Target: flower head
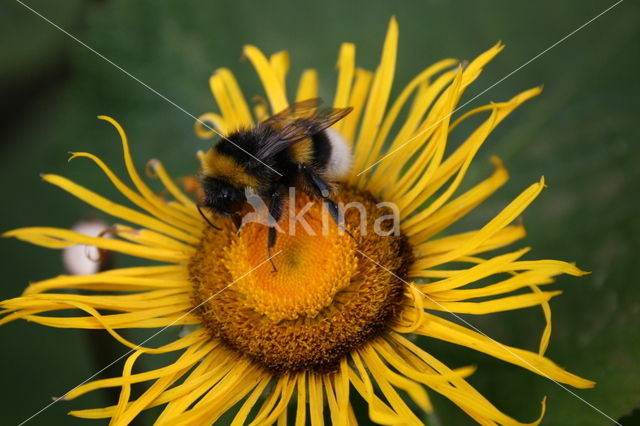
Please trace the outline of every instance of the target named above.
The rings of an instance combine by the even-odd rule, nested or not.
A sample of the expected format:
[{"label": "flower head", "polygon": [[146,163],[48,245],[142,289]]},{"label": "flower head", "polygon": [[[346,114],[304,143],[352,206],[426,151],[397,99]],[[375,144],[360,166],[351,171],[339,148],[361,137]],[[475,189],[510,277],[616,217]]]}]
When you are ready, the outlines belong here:
[{"label": "flower head", "polygon": [[[500,43],[462,67],[456,59],[441,60],[416,76],[394,100],[390,99],[396,61],[397,23],[391,20],[379,65],[374,73],[355,66],[355,45],[341,45],[334,108],[352,107],[354,111],[333,126],[353,150],[352,172],[337,184],[332,198],[344,206],[344,229],[326,220],[323,208],[314,195],[299,190],[277,223],[289,225],[288,232],[280,232],[272,254],[267,251],[268,226],[250,222],[238,232],[229,217],[212,216],[219,229],[211,228],[199,214],[195,200],[179,188],[159,161],[151,160],[147,170],[164,184],[168,198],[154,193],[141,178],[133,162],[124,130],[113,118],[99,117],[115,126],[123,144],[125,166],[133,186],[124,182],[99,158],[89,153],[75,153],[72,157],[92,160],[134,208],[113,202],[61,176],[46,175],[42,178],[129,225],[114,225],[112,238],[87,236],[70,230],[51,228],[22,228],[4,234],[47,247],[60,248],[83,244],[159,262],[155,265],[115,269],[90,275],[62,276],[30,284],[22,296],[0,302],[0,324],[21,318],[53,327],[103,329],[131,349],[120,377],[94,381],[76,387],[64,396],[69,400],[99,388],[120,387],[120,399],[115,406],[70,412],[81,418],[111,418],[114,424],[128,424],[144,409],[164,405],[156,424],[211,424],[227,411],[235,410],[234,424],[270,424],[294,416],[297,424],[322,424],[326,411],[333,424],[356,423],[349,396],[356,393],[367,402],[370,420],[384,424],[422,424],[420,417],[397,391],[401,390],[425,412],[433,409],[425,387],[446,396],[480,424],[519,424],[501,411],[464,380],[476,371],[473,367],[451,368],[414,342],[413,335],[426,336],[465,346],[574,387],[587,388],[595,383],[571,374],[544,357],[551,333],[549,300],[560,292],[542,290],[557,274],[583,275],[575,265],[555,260],[523,260],[528,248],[491,254],[525,236],[523,225],[513,223],[544,188],[543,179],[527,188],[480,229],[445,236],[442,232],[483,202],[508,180],[502,161],[493,158],[494,174],[459,195],[459,187],[474,157],[493,129],[517,107],[540,92],[536,87],[505,101],[482,106],[451,119],[462,94],[503,47]],[[255,47],[247,46],[244,51],[262,82],[267,99],[251,108],[230,70],[218,69],[209,82],[220,112],[203,114],[196,124],[196,133],[205,139],[251,127],[289,106],[286,83],[289,59],[285,51],[267,57]],[[540,306],[548,320],[536,353],[500,344],[469,324],[455,321],[457,314],[483,314]],[[177,337],[160,348],[128,341],[118,331],[127,328],[158,328]],[[133,374],[134,363],[142,354],[179,353],[173,364],[153,370]],[[464,120],[481,114],[486,118],[448,154],[449,132]],[[317,72],[306,69],[298,83],[295,101],[318,97]],[[132,384],[151,382],[142,394],[132,399]],[[66,310],[85,312],[82,316],[55,315]],[[178,335],[173,326],[182,326],[190,332]]]}]

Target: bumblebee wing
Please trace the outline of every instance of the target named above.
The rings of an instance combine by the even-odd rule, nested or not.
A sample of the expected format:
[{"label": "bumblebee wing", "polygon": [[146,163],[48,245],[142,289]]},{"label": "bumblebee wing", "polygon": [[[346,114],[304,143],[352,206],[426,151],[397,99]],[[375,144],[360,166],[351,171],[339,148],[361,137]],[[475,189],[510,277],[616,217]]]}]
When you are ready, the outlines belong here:
[{"label": "bumblebee wing", "polygon": [[275,132],[273,137],[266,140],[264,145],[258,151],[259,158],[268,158],[286,149],[294,144],[304,140],[330,127],[350,113],[353,108],[331,108],[317,109],[321,99],[315,98],[293,104],[288,108],[263,122],[261,125],[270,127]]},{"label": "bumblebee wing", "polygon": [[332,108],[318,109],[307,119],[302,119],[298,121],[308,121],[307,125],[311,135],[315,134],[332,126],[350,113],[353,109],[351,106],[346,108]]},{"label": "bumblebee wing", "polygon": [[[309,132],[308,137],[331,126],[346,116],[352,111],[352,107],[344,108],[318,108],[322,101],[320,98],[313,98],[292,104],[287,108],[269,118],[262,123],[282,132],[284,137],[290,134],[297,136],[297,133],[305,129]],[[294,128],[300,128],[297,132]]]},{"label": "bumblebee wing", "polygon": [[290,105],[290,106],[265,120],[263,123],[276,128],[290,122],[303,118],[308,118],[312,116],[322,102],[321,98],[311,98],[311,99],[300,101]]}]

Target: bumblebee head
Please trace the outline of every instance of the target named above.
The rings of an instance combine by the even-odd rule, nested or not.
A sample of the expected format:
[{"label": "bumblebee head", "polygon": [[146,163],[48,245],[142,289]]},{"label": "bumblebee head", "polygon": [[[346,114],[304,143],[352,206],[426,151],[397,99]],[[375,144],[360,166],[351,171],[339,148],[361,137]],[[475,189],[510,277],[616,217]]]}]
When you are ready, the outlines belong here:
[{"label": "bumblebee head", "polygon": [[204,203],[206,207],[211,209],[217,213],[223,215],[232,215],[240,210],[246,202],[246,197],[244,191],[223,180],[205,176],[202,180],[202,186],[204,193]]}]

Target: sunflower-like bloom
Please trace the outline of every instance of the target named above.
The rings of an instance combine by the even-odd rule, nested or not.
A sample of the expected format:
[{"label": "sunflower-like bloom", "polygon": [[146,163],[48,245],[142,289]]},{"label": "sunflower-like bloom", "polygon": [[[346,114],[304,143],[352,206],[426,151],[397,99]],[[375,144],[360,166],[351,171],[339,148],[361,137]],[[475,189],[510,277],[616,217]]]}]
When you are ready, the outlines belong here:
[{"label": "sunflower-like bloom", "polygon": [[[465,90],[504,47],[499,43],[464,66],[454,59],[445,59],[423,70],[391,101],[398,36],[397,23],[392,19],[375,73],[355,66],[355,45],[343,43],[338,56],[334,108],[353,107],[353,112],[332,127],[350,144],[354,157],[351,174],[336,186],[335,202],[359,202],[365,213],[388,213],[395,205],[400,220],[399,233],[372,232],[372,223],[359,224],[357,212],[346,212],[344,225],[355,239],[332,227],[328,233],[302,232],[279,233],[273,259],[276,272],[268,262],[266,246],[267,226],[251,222],[238,233],[228,219],[213,216],[221,231],[208,226],[199,214],[193,198],[179,188],[159,161],[151,160],[147,170],[167,188],[162,197],[147,187],[134,165],[125,133],[115,119],[100,117],[115,126],[122,142],[125,166],[134,187],[122,181],[103,161],[88,152],[72,154],[93,161],[135,209],[112,201],[61,176],[44,175],[43,179],[129,225],[115,225],[112,238],[90,237],[69,230],[43,227],[17,229],[4,234],[39,245],[58,249],[80,244],[160,262],[156,265],[115,269],[85,276],[61,276],[29,285],[22,296],[1,302],[2,323],[22,319],[53,327],[103,329],[130,349],[121,376],[82,384],[63,396],[68,400],[101,388],[120,387],[120,398],[115,406],[70,412],[82,418],[111,418],[112,424],[126,425],[148,407],[165,406],[155,423],[162,425],[212,424],[228,411],[234,414],[233,424],[307,423],[357,424],[350,397],[357,393],[368,405],[369,420],[382,424],[422,424],[423,413],[412,411],[408,399],[427,413],[433,409],[426,388],[445,396],[480,424],[520,424],[494,406],[465,380],[476,370],[472,367],[451,368],[415,343],[414,335],[426,336],[474,349],[558,382],[582,389],[595,384],[566,371],[544,356],[551,335],[549,300],[561,292],[541,290],[558,274],[583,275],[575,265],[555,260],[522,260],[529,248],[490,254],[524,237],[524,227],[515,221],[544,188],[544,179],[527,188],[480,229],[443,236],[444,230],[473,210],[507,181],[507,172],[498,158],[493,158],[494,174],[462,193],[458,189],[476,153],[495,127],[521,104],[541,92],[539,88],[527,90],[506,101],[480,106],[452,121],[451,116]],[[290,61],[286,51],[267,57],[253,45],[243,51],[256,70],[264,88],[267,100],[251,108],[229,69],[218,69],[209,82],[220,112],[203,114],[195,130],[204,139],[216,136],[207,124],[224,134],[252,126],[289,105],[285,83]],[[457,316],[461,314],[481,315],[539,306],[547,319],[537,353],[501,344]],[[160,348],[128,341],[118,331],[129,328],[159,328],[176,339]],[[175,353],[175,361],[161,368],[133,373],[134,364],[141,355]],[[485,118],[446,156],[448,137],[453,128],[474,115]],[[305,70],[297,84],[296,101],[318,97],[317,71]],[[321,224],[320,202],[306,211],[306,226],[319,231]],[[149,382],[140,395],[132,399],[132,384]],[[302,191],[294,202],[298,208],[313,198]],[[58,315],[66,310],[85,313],[79,316]],[[286,210],[282,222],[291,219]]]}]

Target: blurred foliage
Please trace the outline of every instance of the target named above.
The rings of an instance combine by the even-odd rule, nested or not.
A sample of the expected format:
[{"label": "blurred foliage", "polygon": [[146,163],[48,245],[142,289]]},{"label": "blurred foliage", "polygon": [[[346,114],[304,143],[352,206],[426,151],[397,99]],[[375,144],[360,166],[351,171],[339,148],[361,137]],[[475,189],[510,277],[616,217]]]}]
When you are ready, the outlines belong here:
[{"label": "blurred foliage", "polygon": [[[482,224],[526,186],[545,174],[549,187],[523,216],[529,235],[523,244],[535,247],[529,258],[555,258],[574,261],[593,274],[583,278],[560,277],[556,285],[566,293],[552,301],[554,330],[548,356],[571,371],[599,382],[595,390],[564,390],[548,380],[477,353],[428,339],[420,343],[452,367],[473,364],[480,368],[470,381],[501,409],[520,420],[535,419],[543,395],[549,396],[545,425],[605,425],[611,422],[593,407],[618,420],[640,406],[640,308],[639,293],[640,211],[639,84],[640,6],[628,0],[473,101],[468,107],[505,99],[529,87],[545,84],[544,93],[518,110],[489,138],[467,180],[468,184],[488,174],[488,155],[497,154],[506,162],[512,176],[505,188],[457,227],[465,230]],[[334,64],[341,41],[357,42],[359,64],[370,69],[376,65],[389,16],[398,16],[401,32],[396,91],[423,67],[443,57],[472,58],[501,39],[508,46],[468,91],[468,100],[611,5],[613,1],[520,2],[423,0],[398,3],[326,0],[321,2],[175,1],[66,1],[63,8],[56,3],[31,0],[27,4],[195,116],[215,108],[206,81],[216,67],[227,66],[236,73],[247,95],[262,94],[248,62],[240,60],[241,46],[252,42],[269,53],[286,48],[292,55],[291,88],[304,67],[320,70],[323,97],[330,100],[335,86]],[[2,230],[29,225],[69,226],[96,211],[39,181],[38,172],[62,173],[103,194],[116,195],[102,175],[88,162],[65,163],[67,151],[92,151],[121,172],[118,136],[110,126],[93,118],[106,113],[119,120],[128,132],[139,167],[149,158],[161,158],[175,177],[196,171],[195,151],[208,146],[193,135],[194,120],[15,1],[0,4],[0,36],[4,46],[0,58],[0,93],[2,100],[0,175],[3,197]],[[21,322],[0,327],[2,399],[1,424],[17,424],[106,365],[92,358],[89,334],[74,330],[53,330]],[[27,283],[63,272],[59,254],[11,240],[0,241],[3,274],[2,298],[16,297]],[[466,319],[494,339],[534,350],[543,324],[540,312],[531,310]],[[29,424],[84,424],[64,414],[71,409],[104,405],[110,395],[97,392],[78,401],[57,403],[34,418]],[[434,395],[437,412],[428,419],[436,424],[470,424],[470,420],[447,400]],[[102,356],[113,360],[126,351],[118,347]],[[132,334],[141,340],[149,331]]]}]

